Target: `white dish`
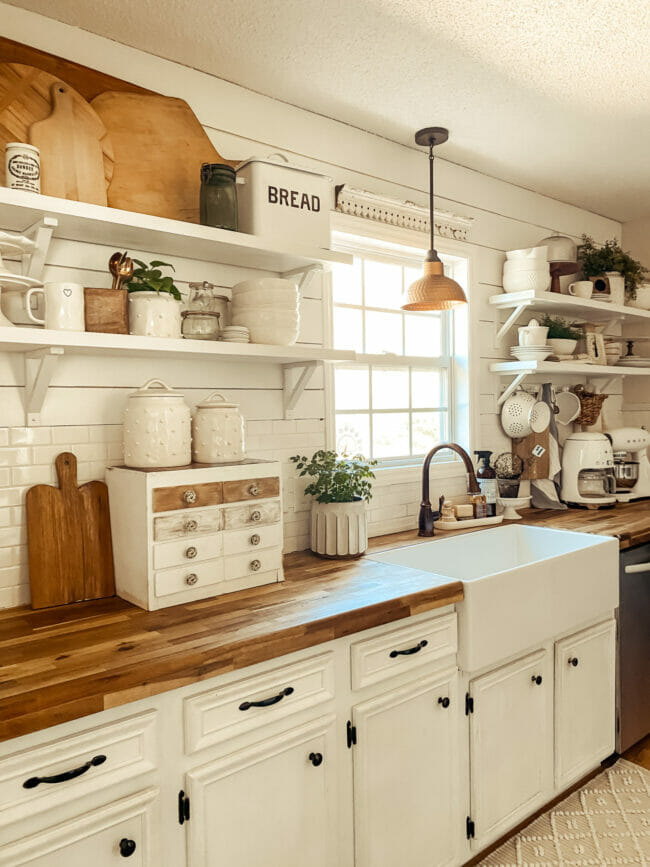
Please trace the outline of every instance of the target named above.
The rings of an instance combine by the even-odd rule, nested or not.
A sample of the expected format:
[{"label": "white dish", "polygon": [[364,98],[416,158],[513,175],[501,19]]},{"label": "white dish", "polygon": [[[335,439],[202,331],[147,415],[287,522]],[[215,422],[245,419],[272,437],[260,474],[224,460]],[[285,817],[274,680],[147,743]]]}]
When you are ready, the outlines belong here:
[{"label": "white dish", "polygon": [[506,260],[503,265],[503,274],[510,274],[530,271],[550,273],[548,264],[545,260],[533,259],[530,260],[524,259],[518,260]]},{"label": "white dish", "polygon": [[511,350],[511,354],[516,357],[520,361],[525,361],[529,360],[536,361],[544,361],[553,351],[549,348],[542,350],[534,350],[528,347],[513,347]]},{"label": "white dish", "polygon": [[619,360],[617,366],[638,367],[650,367],[650,358],[634,357],[624,357]]},{"label": "white dish", "polygon": [[502,516],[504,520],[521,520],[521,516],[517,513],[517,509],[521,509],[527,507],[531,500],[531,496],[524,497],[508,498],[497,497],[497,502],[503,507],[504,511]]},{"label": "white dish", "polygon": [[547,257],[548,247],[544,246],[539,246],[535,247],[518,249],[516,250],[506,251],[506,256],[508,261],[537,261],[541,260],[545,262],[547,261]]},{"label": "white dish", "polygon": [[31,288],[44,286],[42,282],[33,278],[16,274],[10,271],[0,270],[0,286],[8,288],[17,288],[22,287]]},{"label": "white dish", "polygon": [[504,274],[503,279],[503,289],[507,293],[526,291],[532,291],[536,292],[547,291],[551,285],[551,276],[549,271],[527,270],[529,271],[520,271],[513,274]]}]

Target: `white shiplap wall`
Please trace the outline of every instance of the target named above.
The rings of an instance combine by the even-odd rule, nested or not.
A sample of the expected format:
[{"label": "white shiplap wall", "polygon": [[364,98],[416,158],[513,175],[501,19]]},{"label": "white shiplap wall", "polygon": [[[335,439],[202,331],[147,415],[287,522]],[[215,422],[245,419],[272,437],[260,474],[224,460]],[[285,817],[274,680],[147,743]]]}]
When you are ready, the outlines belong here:
[{"label": "white shiplap wall", "polygon": [[[31,484],[52,481],[51,458],[64,447],[77,453],[81,479],[100,478],[106,465],[121,461],[119,422],[127,393],[155,375],[183,391],[192,406],[217,387],[239,403],[248,421],[249,453],[282,459],[285,496],[285,550],[307,548],[309,506],[287,458],[299,451],[307,453],[325,445],[323,377],[317,377],[299,403],[297,420],[282,420],[281,370],[275,366],[118,359],[62,359],[42,414],[43,428],[24,429],[21,407],[22,371],[14,359],[0,353],[0,607],[20,604],[28,598],[23,496]],[[10,6],[0,4],[3,35],[189,102],[221,154],[231,159],[281,150],[292,160],[322,171],[335,181],[422,204],[426,204],[426,164],[421,152],[243,89],[229,83]],[[487,372],[487,361],[506,355],[494,341],[494,315],[486,299],[499,290],[504,250],[534,244],[554,229],[577,238],[586,231],[600,241],[620,232],[620,224],[438,159],[437,166],[438,206],[474,218],[471,242],[465,249],[471,258],[471,318],[474,331],[471,371],[475,396],[473,447],[505,448],[508,444],[499,427],[495,411],[499,382]],[[382,471],[379,475],[369,515],[372,535],[416,526],[420,490],[419,469]],[[59,239],[50,247],[45,279],[69,279],[96,286],[109,285],[104,270],[111,248]],[[206,279],[226,288],[247,276],[246,270],[173,258],[182,289],[189,281]],[[314,279],[303,298],[301,342],[318,344],[323,341],[322,282]],[[455,465],[438,467],[431,495],[460,493],[464,483]],[[129,251],[142,256],[168,258],[164,250]]]}]

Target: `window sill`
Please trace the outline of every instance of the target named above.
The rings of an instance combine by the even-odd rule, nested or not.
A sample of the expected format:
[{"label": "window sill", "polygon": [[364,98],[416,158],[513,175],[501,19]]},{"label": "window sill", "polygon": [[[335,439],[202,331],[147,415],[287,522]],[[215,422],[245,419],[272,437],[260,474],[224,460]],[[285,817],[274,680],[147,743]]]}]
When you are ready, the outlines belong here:
[{"label": "window sill", "polygon": [[[396,484],[420,481],[422,474],[422,462],[416,465],[387,467],[382,467],[375,469],[375,480],[374,485],[378,487],[388,486]],[[466,474],[465,468],[462,462],[453,460],[439,463],[432,463],[430,467],[430,478],[463,478]]]}]

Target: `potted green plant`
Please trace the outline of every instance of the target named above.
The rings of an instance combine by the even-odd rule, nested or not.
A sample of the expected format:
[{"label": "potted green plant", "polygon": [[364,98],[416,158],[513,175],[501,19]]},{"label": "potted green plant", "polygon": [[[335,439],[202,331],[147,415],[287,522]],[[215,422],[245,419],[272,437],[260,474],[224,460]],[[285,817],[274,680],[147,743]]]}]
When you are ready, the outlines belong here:
[{"label": "potted green plant", "polygon": [[582,331],[577,329],[573,323],[560,317],[556,317],[546,314],[543,318],[541,325],[548,328],[547,339],[548,345],[552,347],[554,356],[565,356],[570,355],[574,352],[578,340],[584,336]]},{"label": "potted green plant", "polygon": [[349,559],[361,556],[367,548],[367,527],[366,504],[372,497],[371,480],[375,478],[371,468],[378,462],[359,455],[351,457],[337,455],[335,451],[319,450],[309,458],[298,455],[291,458],[296,464],[300,477],[310,476],[313,480],[305,487],[305,494],[313,496],[311,523],[311,550],[320,556],[333,559]]},{"label": "potted green plant", "polygon": [[131,277],[126,285],[129,295],[129,333],[134,335],[174,338],[181,338],[181,294],[170,275],[163,275],[161,268],[170,268],[174,271],[173,265],[155,260],[147,264],[141,260],[133,259],[136,266]]},{"label": "potted green plant", "polygon": [[624,251],[615,239],[607,240],[603,246],[596,245],[591,237],[584,233],[578,253],[583,279],[605,277],[609,279],[611,296],[614,303],[622,303],[635,300],[637,296],[637,290],[642,283],[648,271],[641,263],[633,258],[628,252]]}]

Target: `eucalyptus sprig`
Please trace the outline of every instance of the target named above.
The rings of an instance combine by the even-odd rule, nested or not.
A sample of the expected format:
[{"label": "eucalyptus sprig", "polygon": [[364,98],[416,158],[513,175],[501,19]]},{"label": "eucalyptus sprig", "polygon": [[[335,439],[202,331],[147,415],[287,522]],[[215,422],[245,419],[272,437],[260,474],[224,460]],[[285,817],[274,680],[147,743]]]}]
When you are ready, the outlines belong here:
[{"label": "eucalyptus sprig", "polygon": [[301,477],[310,476],[314,479],[305,489],[305,493],[314,496],[318,503],[344,503],[362,499],[369,503],[372,497],[372,487],[369,480],[376,477],[370,468],[377,465],[377,460],[368,459],[361,455],[350,457],[345,456],[339,457],[335,451],[319,450],[309,458],[298,455],[291,458],[296,464]]},{"label": "eucalyptus sprig", "polygon": [[585,279],[602,276],[607,271],[617,271],[625,277],[625,293],[627,298],[635,299],[638,286],[642,283],[649,270],[620,247],[615,238],[607,241],[601,246],[597,246],[589,235],[583,234],[582,243],[578,249],[578,254],[582,275]]},{"label": "eucalyptus sprig", "polygon": [[171,276],[163,276],[160,268],[167,267],[175,271],[174,266],[168,263],[156,260],[151,261],[149,265],[138,259],[133,260],[138,267],[134,269],[132,277],[126,285],[129,292],[144,291],[167,292],[177,300],[181,301],[181,295]]}]

